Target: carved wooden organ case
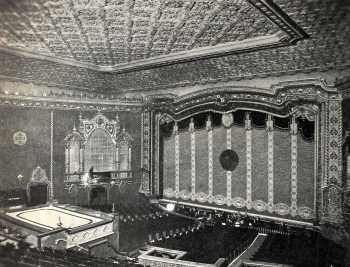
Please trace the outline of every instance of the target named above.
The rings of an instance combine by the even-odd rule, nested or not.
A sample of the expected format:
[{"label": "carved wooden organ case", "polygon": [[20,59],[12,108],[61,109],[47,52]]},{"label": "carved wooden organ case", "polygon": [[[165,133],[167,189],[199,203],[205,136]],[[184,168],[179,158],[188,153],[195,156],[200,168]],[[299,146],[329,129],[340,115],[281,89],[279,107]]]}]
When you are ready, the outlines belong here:
[{"label": "carved wooden organ case", "polygon": [[74,126],[72,131],[65,137],[65,182],[67,185],[74,184],[85,184],[102,182],[106,183],[132,179],[133,175],[131,164],[132,149],[133,137],[123,128],[121,129],[118,115],[112,120],[109,119],[99,111],[94,117],[90,119],[79,116],[79,125],[78,129]]}]

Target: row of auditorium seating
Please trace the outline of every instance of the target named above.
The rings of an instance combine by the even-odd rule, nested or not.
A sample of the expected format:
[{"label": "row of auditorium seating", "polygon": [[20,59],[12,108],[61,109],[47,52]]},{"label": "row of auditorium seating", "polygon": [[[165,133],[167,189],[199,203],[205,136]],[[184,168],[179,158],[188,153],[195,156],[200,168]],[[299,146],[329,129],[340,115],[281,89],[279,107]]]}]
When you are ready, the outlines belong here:
[{"label": "row of auditorium seating", "polygon": [[156,219],[163,216],[164,212],[155,206],[151,205],[148,200],[140,203],[138,202],[132,204],[128,203],[118,203],[114,205],[113,204],[109,204],[92,206],[88,206],[88,208],[102,211],[108,213],[113,213],[119,216],[119,221],[126,223],[130,222],[131,223],[135,221],[141,221],[151,219]]},{"label": "row of auditorium seating", "polygon": [[295,230],[291,235],[285,236],[274,234],[269,234],[261,247],[251,260],[256,261],[270,262],[274,263],[291,265],[296,267],[309,266],[330,266],[337,267],[343,266],[342,260],[344,257],[344,250],[339,246],[324,238],[318,233],[305,230]]},{"label": "row of auditorium seating", "polygon": [[218,225],[230,225],[235,227],[248,228],[252,228],[262,233],[276,233],[284,235],[290,234],[294,230],[290,226],[282,222],[280,223],[274,221],[268,220],[263,220],[257,217],[252,217],[245,214],[241,214],[231,213],[200,208],[181,205],[177,205],[175,211],[180,214],[181,214],[208,222]]},{"label": "row of auditorium seating", "polygon": [[198,225],[197,224],[196,220],[174,215],[160,209],[158,205],[152,205],[148,199],[141,199],[134,202],[119,202],[113,205],[106,205],[92,206],[88,207],[91,208],[118,215],[119,219],[119,233],[120,251],[128,252],[131,253],[151,241],[161,239],[165,236],[170,235],[180,235],[183,231],[190,230]]},{"label": "row of auditorium seating", "polygon": [[35,266],[56,267],[54,266],[69,267],[77,266],[84,267],[106,267],[141,266],[139,264],[124,260],[114,260],[94,257],[84,253],[72,250],[56,250],[48,248],[45,248],[41,250],[34,248],[29,248],[29,246],[22,245],[16,248],[13,244],[7,244],[4,246],[0,246],[0,265],[5,263],[5,266]]},{"label": "row of auditorium seating", "polygon": [[154,245],[171,249],[186,251],[188,252],[183,259],[202,263],[214,264],[219,258],[226,258],[228,263],[232,258],[238,254],[238,251],[242,251],[244,246],[247,247],[253,240],[257,234],[257,232],[253,230],[237,228],[233,228],[228,226],[207,224],[201,224],[193,231],[186,231],[184,234],[156,240]]},{"label": "row of auditorium seating", "polygon": [[120,246],[121,250],[126,251],[131,251],[143,245],[154,238],[158,239],[165,235],[172,233],[180,233],[185,229],[189,229],[196,226],[197,222],[193,220],[162,212],[161,210],[158,216],[152,219],[145,218],[141,220],[127,221],[128,222],[121,221],[119,225],[119,234]]}]

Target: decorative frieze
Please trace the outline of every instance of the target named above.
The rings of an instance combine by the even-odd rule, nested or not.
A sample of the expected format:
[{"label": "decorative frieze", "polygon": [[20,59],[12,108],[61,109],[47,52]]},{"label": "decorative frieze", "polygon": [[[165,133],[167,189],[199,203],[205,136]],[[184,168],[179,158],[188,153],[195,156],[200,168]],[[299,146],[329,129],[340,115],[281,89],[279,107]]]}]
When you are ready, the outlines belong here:
[{"label": "decorative frieze", "polygon": [[[213,204],[220,205],[225,205],[229,206],[228,203],[229,201],[233,207],[240,209],[244,208],[246,203],[246,199],[239,197],[233,197],[230,201],[224,196],[220,194],[219,195],[211,196],[203,192],[197,192],[192,199],[191,193],[186,190],[181,190],[179,194],[178,193],[178,198],[187,201],[191,199],[193,201],[197,201],[203,203]],[[269,212],[268,203],[261,200],[257,200],[251,202],[251,208],[259,212],[264,212],[268,211],[269,213],[282,216],[286,216],[291,215],[291,208],[287,204],[283,203],[279,203],[274,205],[273,212]],[[303,206],[296,209],[296,215],[303,219],[309,220],[314,218],[314,214],[313,209]],[[169,198],[175,198],[176,192],[171,188],[165,188],[164,191],[164,197]]]},{"label": "decorative frieze", "polygon": [[246,173],[247,177],[246,182],[246,207],[249,209],[253,208],[252,207],[252,131],[251,124],[250,113],[246,113],[245,125],[246,133]]}]

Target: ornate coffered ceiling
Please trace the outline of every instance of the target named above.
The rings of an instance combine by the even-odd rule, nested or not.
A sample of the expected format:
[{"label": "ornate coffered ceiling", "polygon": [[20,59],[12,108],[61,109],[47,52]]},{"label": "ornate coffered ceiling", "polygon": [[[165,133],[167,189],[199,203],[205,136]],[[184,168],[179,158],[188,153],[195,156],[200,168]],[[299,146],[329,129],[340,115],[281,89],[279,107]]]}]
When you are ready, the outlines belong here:
[{"label": "ornate coffered ceiling", "polygon": [[45,59],[61,63],[103,71],[111,71],[120,72],[129,70],[163,65],[226,54],[232,54],[272,47],[289,45],[307,37],[306,33],[277,6],[271,0],[59,0],[55,1],[35,0],[0,0],[0,50],[40,59]]}]

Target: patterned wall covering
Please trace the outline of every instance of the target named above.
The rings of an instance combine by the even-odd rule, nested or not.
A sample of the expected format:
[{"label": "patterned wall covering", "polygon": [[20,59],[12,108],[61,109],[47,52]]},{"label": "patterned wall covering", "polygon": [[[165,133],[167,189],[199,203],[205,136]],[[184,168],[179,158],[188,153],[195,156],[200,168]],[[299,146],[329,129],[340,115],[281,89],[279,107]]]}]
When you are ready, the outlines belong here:
[{"label": "patterned wall covering", "polygon": [[226,197],[226,172],[222,167],[219,160],[220,155],[226,148],[226,129],[223,127],[214,127],[213,130],[213,195],[215,196],[219,196],[218,199],[220,202],[220,199]]},{"label": "patterned wall covering", "polygon": [[[212,143],[210,140],[211,130],[203,129],[194,130],[196,149],[198,144],[201,144],[200,153],[196,154],[195,165],[200,164],[204,170],[196,169],[195,176],[195,189],[192,182],[194,173],[190,170],[194,167],[191,163],[191,146],[190,137],[191,129],[182,130],[178,136],[180,145],[178,149],[180,166],[178,179],[179,189],[175,185],[176,176],[173,171],[176,167],[175,150],[170,143],[174,140],[174,133],[170,136],[165,137],[163,141],[163,152],[164,156],[163,175],[164,186],[163,197],[167,199],[176,199],[176,200],[241,210],[247,208],[249,212],[282,217],[297,220],[310,220],[314,218],[315,185],[314,160],[315,141],[305,140],[301,134],[294,135],[294,131],[269,128],[244,127],[234,124],[227,128],[222,125],[213,127]],[[239,155],[239,162],[237,168],[231,172],[224,169],[221,165],[219,159],[221,152],[231,147]],[[247,132],[251,132],[251,166],[247,164],[247,143],[245,138]],[[292,140],[296,140],[296,161],[292,164]],[[248,172],[251,167],[251,191],[248,195]],[[273,131],[274,137],[272,141],[268,141],[269,131]],[[212,177],[209,176],[209,171],[212,167]],[[273,151],[272,156],[268,156],[269,151]],[[294,163],[296,167],[294,171],[292,167]],[[210,154],[212,148],[212,161]],[[271,160],[273,165],[269,166]],[[212,185],[212,191],[209,190]],[[251,200],[250,206],[248,200]]]},{"label": "patterned wall covering", "polygon": [[235,170],[232,173],[232,187],[231,191],[233,196],[241,198],[245,198],[246,196],[245,191],[246,193],[246,156],[245,158],[246,153],[245,130],[242,126],[235,125],[235,126],[231,128],[231,132],[232,138],[231,136],[232,143],[231,145],[233,150],[237,153],[239,159],[239,163]]},{"label": "patterned wall covering", "polygon": [[[38,166],[45,170],[48,176],[50,172],[50,112],[46,110],[44,111],[38,110],[16,109],[8,107],[0,107],[0,166],[1,170],[0,177],[2,190],[18,188],[25,188],[30,179],[33,170]],[[18,145],[14,143],[13,136],[18,131],[25,132],[27,139],[23,145]],[[24,180],[20,181],[17,178],[21,174]],[[61,162],[64,164],[64,160]]]},{"label": "patterned wall covering", "polygon": [[[302,206],[313,207],[314,203],[315,195],[314,197],[315,192],[310,189],[309,185],[314,183],[314,171],[315,173],[314,164],[315,148],[315,144],[314,140],[310,141],[311,140],[305,140],[299,133],[298,138],[298,164],[297,162],[298,167],[297,174],[298,180],[297,184],[298,192],[298,198],[297,200],[298,206]],[[301,177],[301,179],[298,178]]]},{"label": "patterned wall covering", "polygon": [[187,129],[183,131],[179,131],[179,188],[180,192],[186,192],[184,197],[188,197],[189,192],[191,192],[191,156],[190,135],[188,129]]},{"label": "patterned wall covering", "polygon": [[267,200],[268,192],[268,161],[267,152],[268,148],[267,135],[266,129],[261,129],[253,128],[252,133],[252,200],[261,200],[267,203],[268,199]]},{"label": "patterned wall covering", "polygon": [[163,149],[163,178],[164,176],[163,183],[163,187],[166,188],[175,188],[175,179],[173,179],[175,176],[175,159],[174,150],[175,152],[174,136],[169,136],[171,137],[164,138]]},{"label": "patterned wall covering", "polygon": [[274,148],[273,146],[274,154],[274,161],[279,160],[279,165],[274,168],[274,177],[279,177],[278,182],[274,183],[274,199],[275,203],[283,203],[290,206],[291,202],[290,200],[291,190],[290,175],[291,177],[291,145],[290,134],[288,130],[284,130],[274,129]]},{"label": "patterned wall covering", "polygon": [[196,153],[196,176],[198,177],[202,177],[202,179],[196,179],[196,190],[199,192],[208,192],[208,144],[207,137],[208,133],[206,129],[199,129],[195,131]]}]

